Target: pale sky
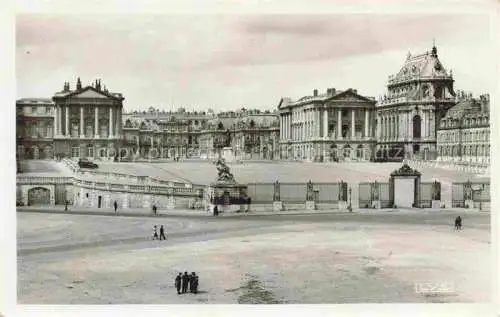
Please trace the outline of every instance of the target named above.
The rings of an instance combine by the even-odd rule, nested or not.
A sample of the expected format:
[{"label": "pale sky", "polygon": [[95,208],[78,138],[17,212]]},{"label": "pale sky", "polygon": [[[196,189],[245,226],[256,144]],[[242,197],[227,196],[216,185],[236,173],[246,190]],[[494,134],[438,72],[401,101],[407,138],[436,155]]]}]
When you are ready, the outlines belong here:
[{"label": "pale sky", "polygon": [[470,91],[476,95],[491,92],[496,82],[496,74],[491,62],[497,59],[492,48],[489,17],[480,15],[358,15],[350,14],[306,15],[89,15],[23,15],[16,16],[16,60],[17,98],[39,97],[48,98],[62,89],[64,81],[70,81],[72,89],[79,75],[84,85],[100,77],[110,91],[124,93],[126,110],[146,109],[150,106],[170,110],[182,106],[189,110],[205,110],[209,107],[217,111],[242,108],[275,109],[281,97],[287,96],[294,99],[311,94],[316,87],[321,93],[330,87],[340,90],[353,88],[363,95],[377,97],[384,94],[387,77],[399,71],[409,51],[416,54],[430,50],[435,39],[441,61],[446,69],[452,68],[455,80],[455,89]]}]

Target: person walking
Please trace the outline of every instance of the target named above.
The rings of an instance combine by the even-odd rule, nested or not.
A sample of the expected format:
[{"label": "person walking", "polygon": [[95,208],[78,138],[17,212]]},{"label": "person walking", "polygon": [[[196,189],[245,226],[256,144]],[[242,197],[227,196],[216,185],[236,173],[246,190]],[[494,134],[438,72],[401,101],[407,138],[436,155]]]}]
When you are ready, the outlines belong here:
[{"label": "person walking", "polygon": [[116,215],[117,213],[118,204],[116,200],[115,200],[113,204],[114,208],[114,211]]},{"label": "person walking", "polygon": [[153,240],[158,239],[157,227],[155,224],[153,227],[154,234],[153,232]]},{"label": "person walking", "polygon": [[187,291],[190,278],[190,277],[186,271],[182,277],[182,293],[186,293]]},{"label": "person walking", "polygon": [[68,209],[68,200],[65,200],[65,210],[67,213]]},{"label": "person walking", "polygon": [[177,293],[180,294],[181,294],[181,287],[182,273],[180,273],[176,276],[175,281],[175,288],[177,289]]},{"label": "person walking", "polygon": [[157,209],[156,205],[153,205],[152,207],[153,213],[156,217],[157,214]]},{"label": "person walking", "polygon": [[163,240],[166,240],[164,225],[161,225],[160,228],[160,234],[159,238],[161,241],[163,237]]},{"label": "person walking", "polygon": [[218,216],[218,209],[217,205],[215,206],[214,207],[213,212],[214,216]]}]

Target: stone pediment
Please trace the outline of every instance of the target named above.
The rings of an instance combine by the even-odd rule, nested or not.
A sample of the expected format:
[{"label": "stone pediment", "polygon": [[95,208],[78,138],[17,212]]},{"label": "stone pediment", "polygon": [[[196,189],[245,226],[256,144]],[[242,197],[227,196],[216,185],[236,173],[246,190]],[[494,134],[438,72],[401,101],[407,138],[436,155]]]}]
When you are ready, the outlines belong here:
[{"label": "stone pediment", "polygon": [[339,101],[340,102],[366,102],[375,103],[375,101],[363,96],[362,96],[351,90],[348,90],[338,94],[326,99],[326,101],[335,102]]},{"label": "stone pediment", "polygon": [[94,90],[90,89],[80,92],[73,95],[72,98],[92,98],[109,99],[110,97],[104,94]]}]

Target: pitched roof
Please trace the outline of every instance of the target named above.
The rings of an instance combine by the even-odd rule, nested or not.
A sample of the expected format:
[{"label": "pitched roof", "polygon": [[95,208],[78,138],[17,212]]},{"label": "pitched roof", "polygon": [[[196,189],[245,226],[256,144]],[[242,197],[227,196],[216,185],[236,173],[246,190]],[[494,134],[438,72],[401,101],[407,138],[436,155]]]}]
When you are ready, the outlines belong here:
[{"label": "pitched roof", "polygon": [[396,75],[390,77],[389,82],[399,82],[409,80],[418,77],[451,77],[451,71],[449,74],[445,69],[439,59],[437,53],[437,49],[434,47],[432,52],[428,52],[421,54],[412,56],[410,53],[400,70]]}]

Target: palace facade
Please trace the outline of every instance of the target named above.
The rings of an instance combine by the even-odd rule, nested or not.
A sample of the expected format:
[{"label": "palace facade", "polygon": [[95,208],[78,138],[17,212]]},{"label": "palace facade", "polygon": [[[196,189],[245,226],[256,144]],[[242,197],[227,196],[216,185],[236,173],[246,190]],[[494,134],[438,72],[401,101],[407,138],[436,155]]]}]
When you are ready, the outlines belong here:
[{"label": "palace facade", "polygon": [[382,149],[403,148],[406,157],[411,158],[431,160],[436,158],[437,129],[440,121],[445,115],[448,110],[456,104],[455,93],[453,89],[454,80],[451,71],[447,71],[439,60],[437,49],[434,45],[431,51],[417,55],[408,54],[407,58],[400,70],[396,75],[389,76],[389,80],[387,85],[388,93],[376,104],[377,120],[377,148]]},{"label": "palace facade", "polygon": [[472,94],[467,94],[459,91],[458,95],[459,101],[455,106],[448,110],[445,116],[440,120],[437,135],[438,161],[490,164],[490,118],[489,114],[490,108],[490,99],[488,94],[482,95],[478,99],[472,98]]},{"label": "palace facade", "polygon": [[370,160],[376,143],[375,134],[375,98],[362,96],[354,89],[339,91],[334,88],[328,88],[325,94],[320,94],[315,89],[312,96],[306,96],[294,101],[289,98],[282,98],[278,106],[280,119],[280,155],[282,159],[293,159],[315,161],[360,160]]},{"label": "palace facade", "polygon": [[54,103],[51,99],[33,98],[24,98],[16,101],[16,144],[17,156],[19,160],[27,158],[36,159],[40,159],[53,158],[54,154],[54,144],[53,140],[54,134]]},{"label": "palace facade", "polygon": [[296,100],[281,98],[276,111],[266,111],[243,109],[215,114],[213,110],[188,112],[182,107],[175,111],[163,111],[150,107],[147,111],[123,113],[123,96],[119,93],[111,93],[98,81],[83,87],[79,77],[73,90],[68,83],[50,99],[24,98],[16,101],[17,159],[48,159],[56,157],[103,159],[164,158],[162,159],[189,158],[215,159],[228,142],[238,159],[330,161],[365,161],[373,158],[377,150],[403,149],[404,156],[411,159],[454,161],[489,164],[490,142],[489,95],[475,99],[469,94],[454,91],[454,79],[451,71],[446,70],[439,59],[437,49],[434,45],[430,51],[417,55],[408,54],[399,72],[389,77],[386,94],[378,100],[358,94],[356,89],[338,90],[329,87],[324,94],[315,89],[312,94]]}]

